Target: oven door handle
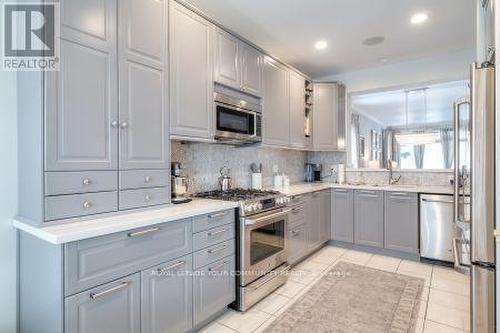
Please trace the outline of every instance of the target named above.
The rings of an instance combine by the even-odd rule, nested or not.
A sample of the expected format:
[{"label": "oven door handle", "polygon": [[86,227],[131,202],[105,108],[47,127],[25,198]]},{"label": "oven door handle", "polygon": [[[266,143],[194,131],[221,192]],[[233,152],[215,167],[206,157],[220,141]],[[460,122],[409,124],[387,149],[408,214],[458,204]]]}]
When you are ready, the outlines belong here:
[{"label": "oven door handle", "polygon": [[254,219],[246,219],[245,224],[246,225],[254,226],[255,225],[261,225],[262,223],[263,222],[268,221],[272,219],[274,219],[278,217],[287,215],[291,210],[292,209],[285,209],[285,210],[258,218]]}]

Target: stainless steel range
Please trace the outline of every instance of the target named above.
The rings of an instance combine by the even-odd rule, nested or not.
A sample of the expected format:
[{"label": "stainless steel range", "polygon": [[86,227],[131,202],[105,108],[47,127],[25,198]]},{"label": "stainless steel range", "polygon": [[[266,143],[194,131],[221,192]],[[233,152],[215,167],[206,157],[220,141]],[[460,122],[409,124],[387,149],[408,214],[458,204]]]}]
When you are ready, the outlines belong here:
[{"label": "stainless steel range", "polygon": [[290,199],[279,192],[241,189],[234,189],[227,191],[215,191],[199,193],[195,197],[239,202],[239,206],[237,222],[237,249],[236,268],[238,272],[237,277],[237,289],[236,302],[234,306],[237,310],[245,311],[261,299],[286,282],[289,268],[287,261],[288,254],[286,240],[286,232],[289,210],[287,206]]}]

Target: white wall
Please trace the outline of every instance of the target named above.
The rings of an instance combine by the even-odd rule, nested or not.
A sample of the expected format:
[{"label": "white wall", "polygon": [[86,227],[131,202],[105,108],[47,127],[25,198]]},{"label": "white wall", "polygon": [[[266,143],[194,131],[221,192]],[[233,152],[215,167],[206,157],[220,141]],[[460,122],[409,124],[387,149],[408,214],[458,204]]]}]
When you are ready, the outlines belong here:
[{"label": "white wall", "polygon": [[384,90],[395,88],[414,86],[425,83],[440,82],[457,80],[468,78],[469,68],[469,64],[473,62],[475,58],[475,49],[468,49],[430,58],[426,58],[405,62],[392,64],[330,76],[318,78],[317,81],[341,81],[346,84],[348,92],[353,93],[372,91]]},{"label": "white wall", "polygon": [[16,233],[14,229],[11,225],[13,216],[17,213],[17,116],[16,89],[16,75],[12,72],[0,72],[0,176],[0,220],[0,332],[5,333],[15,332],[16,328],[16,311],[17,307],[16,298],[16,246]]}]

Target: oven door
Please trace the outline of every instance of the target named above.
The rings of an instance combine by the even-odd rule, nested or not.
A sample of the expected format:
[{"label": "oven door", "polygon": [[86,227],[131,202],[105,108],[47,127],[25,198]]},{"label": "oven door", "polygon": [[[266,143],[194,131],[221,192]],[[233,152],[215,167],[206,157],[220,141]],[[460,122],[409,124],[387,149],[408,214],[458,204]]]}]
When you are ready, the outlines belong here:
[{"label": "oven door", "polygon": [[286,231],[289,209],[279,209],[249,217],[243,218],[244,224],[244,232],[242,244],[242,251],[243,273],[241,277],[242,286],[244,286],[264,275],[287,261]]},{"label": "oven door", "polygon": [[227,140],[240,140],[254,142],[261,141],[261,132],[260,128],[261,120],[261,115],[257,112],[246,110],[236,106],[232,106],[224,103],[217,102],[215,103],[216,111],[216,129],[215,138],[222,141]]}]

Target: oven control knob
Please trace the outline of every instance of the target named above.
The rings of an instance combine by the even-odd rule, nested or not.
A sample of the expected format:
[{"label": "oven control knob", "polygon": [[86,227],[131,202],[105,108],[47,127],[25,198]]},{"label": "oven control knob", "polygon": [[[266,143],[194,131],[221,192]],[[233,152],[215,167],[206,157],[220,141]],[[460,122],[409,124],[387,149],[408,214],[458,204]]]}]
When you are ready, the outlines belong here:
[{"label": "oven control knob", "polygon": [[245,205],[245,211],[247,212],[251,212],[253,209],[251,205],[247,205],[246,207]]},{"label": "oven control knob", "polygon": [[258,203],[257,205],[257,209],[260,210],[264,207],[263,206],[262,203]]},{"label": "oven control knob", "polygon": [[255,211],[259,209],[259,204],[253,204],[252,206],[252,210]]}]

